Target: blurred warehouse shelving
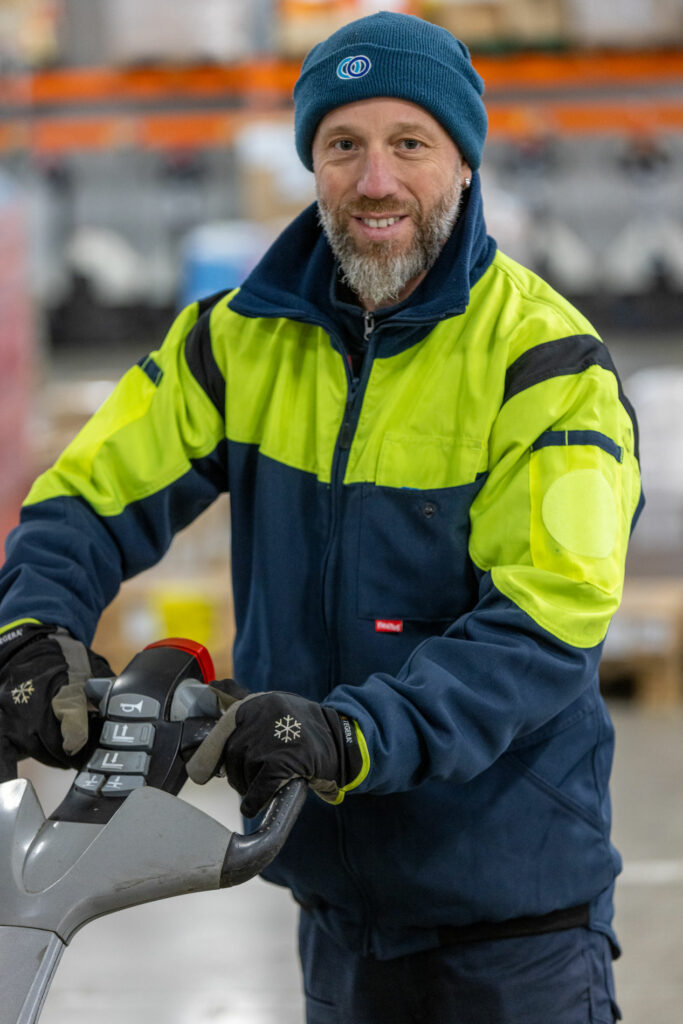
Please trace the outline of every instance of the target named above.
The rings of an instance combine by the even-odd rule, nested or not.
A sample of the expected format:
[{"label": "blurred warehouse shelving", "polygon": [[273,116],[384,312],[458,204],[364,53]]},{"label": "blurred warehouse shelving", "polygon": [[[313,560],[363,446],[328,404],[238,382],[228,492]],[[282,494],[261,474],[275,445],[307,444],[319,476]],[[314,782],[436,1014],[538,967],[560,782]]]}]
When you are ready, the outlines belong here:
[{"label": "blurred warehouse shelving", "polygon": [[[198,225],[244,219],[269,226],[272,235],[313,196],[310,178],[298,167],[291,139],[291,93],[304,52],[317,40],[358,15],[385,8],[421,14],[457,33],[476,50],[475,62],[486,82],[490,129],[486,160],[489,223],[504,249],[540,270],[563,290],[598,301],[603,315],[620,317],[624,328],[655,315],[667,325],[675,318],[675,295],[683,289],[683,237],[667,210],[683,207],[679,173],[683,147],[683,13],[672,0],[614,0],[609,15],[582,0],[259,0],[247,5],[234,0],[106,0],[0,0],[0,158],[26,187],[33,216],[33,282],[37,299],[47,311],[52,342],[90,338],[89,309],[106,306],[112,341],[133,323],[144,332],[157,329],[156,309],[164,316],[184,295],[178,267],[187,234]],[[642,211],[649,230],[644,253],[638,218],[624,224],[624,210]],[[655,304],[642,298],[658,292]]]},{"label": "blurred warehouse shelving", "polygon": [[[55,69],[6,75],[0,86],[0,150],[6,153],[25,150],[45,155],[87,150],[128,149],[132,147],[202,149],[228,145],[245,122],[281,111],[288,114],[292,90],[299,71],[299,62],[262,58],[219,66],[118,68],[104,67]],[[683,82],[683,54],[674,48],[655,52],[517,53],[503,56],[477,55],[475,63],[485,82],[492,138],[524,138],[540,124],[548,134],[577,135],[683,132],[683,105],[679,91]]]}]

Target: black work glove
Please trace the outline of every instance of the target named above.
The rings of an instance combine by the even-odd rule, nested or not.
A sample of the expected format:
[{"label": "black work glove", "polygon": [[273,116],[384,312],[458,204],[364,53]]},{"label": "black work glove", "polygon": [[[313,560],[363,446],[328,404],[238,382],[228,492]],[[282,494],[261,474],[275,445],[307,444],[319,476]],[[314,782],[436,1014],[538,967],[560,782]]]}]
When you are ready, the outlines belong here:
[{"label": "black work glove", "polygon": [[340,803],[346,791],[360,783],[367,773],[368,759],[364,740],[356,723],[333,709],[290,693],[276,691],[253,694],[232,704],[187,764],[188,775],[197,783],[204,783],[224,764],[229,782],[243,797],[241,809],[245,817],[254,817],[287,781],[298,776],[306,779],[313,790],[327,802]]},{"label": "black work glove", "polygon": [[56,767],[80,767],[89,754],[89,711],[83,685],[89,677],[111,677],[113,673],[106,660],[95,654],[62,627],[29,623],[19,625],[0,635],[0,743],[4,776],[16,774],[16,761],[25,757],[32,757],[48,765]]}]

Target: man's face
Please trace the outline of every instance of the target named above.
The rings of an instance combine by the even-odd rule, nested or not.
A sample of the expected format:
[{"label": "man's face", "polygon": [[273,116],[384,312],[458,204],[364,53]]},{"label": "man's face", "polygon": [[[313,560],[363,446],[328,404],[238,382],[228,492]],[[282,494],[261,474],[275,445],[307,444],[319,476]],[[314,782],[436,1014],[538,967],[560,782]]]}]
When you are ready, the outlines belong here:
[{"label": "man's face", "polygon": [[426,110],[410,102],[389,98],[376,98],[345,105],[328,113],[318,126],[313,145],[313,160],[321,222],[349,285],[369,309],[399,301],[411,293],[432,266],[450,234],[457,217],[464,179],[472,174],[449,135]]}]

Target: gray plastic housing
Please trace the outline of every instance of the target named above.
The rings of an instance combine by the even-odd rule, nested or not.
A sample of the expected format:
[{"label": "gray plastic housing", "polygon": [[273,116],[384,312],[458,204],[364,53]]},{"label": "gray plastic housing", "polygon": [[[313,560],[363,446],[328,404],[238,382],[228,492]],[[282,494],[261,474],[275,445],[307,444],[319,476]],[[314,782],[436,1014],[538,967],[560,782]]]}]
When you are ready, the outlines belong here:
[{"label": "gray plastic housing", "polygon": [[233,833],[199,810],[177,798],[149,786],[132,792],[111,820],[103,826],[46,820],[32,784],[23,778],[0,784],[0,864],[4,866],[0,883],[0,925],[52,930],[65,944],[88,920],[130,906],[183,893],[220,888],[223,866]]},{"label": "gray plastic housing", "polygon": [[306,785],[302,779],[293,780],[273,798],[257,831],[247,836],[234,833],[181,799],[149,786],[132,791],[106,825],[46,819],[31,782],[22,778],[0,783],[0,1004],[3,1024],[35,1024],[65,946],[79,929],[97,917],[128,907],[181,894],[227,887],[246,881],[264,868],[280,851],[306,798]]}]

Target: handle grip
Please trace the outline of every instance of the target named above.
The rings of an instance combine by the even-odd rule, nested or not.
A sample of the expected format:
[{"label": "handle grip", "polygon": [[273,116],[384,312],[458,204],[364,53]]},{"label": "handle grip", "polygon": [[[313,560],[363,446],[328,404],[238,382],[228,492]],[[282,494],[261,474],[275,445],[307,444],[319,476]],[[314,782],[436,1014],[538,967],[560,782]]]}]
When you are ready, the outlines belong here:
[{"label": "handle grip", "polygon": [[234,833],[227,850],[221,873],[220,887],[224,888],[240,884],[258,874],[267,867],[280,851],[290,833],[306,799],[307,783],[301,777],[292,780],[280,789],[270,802],[260,825],[256,831],[247,835]]}]

